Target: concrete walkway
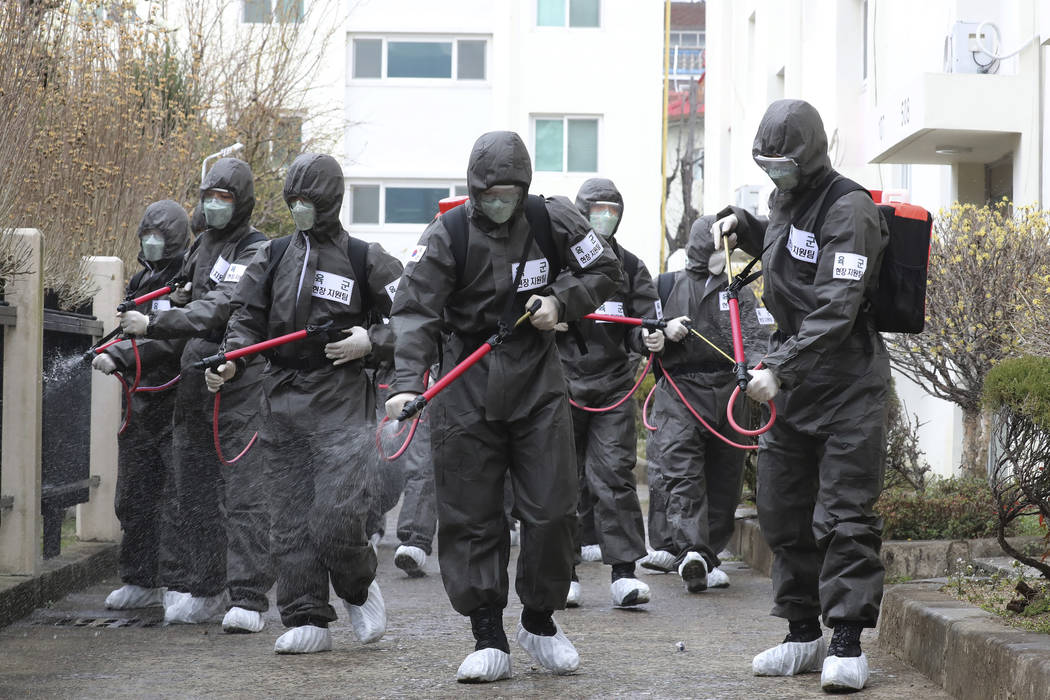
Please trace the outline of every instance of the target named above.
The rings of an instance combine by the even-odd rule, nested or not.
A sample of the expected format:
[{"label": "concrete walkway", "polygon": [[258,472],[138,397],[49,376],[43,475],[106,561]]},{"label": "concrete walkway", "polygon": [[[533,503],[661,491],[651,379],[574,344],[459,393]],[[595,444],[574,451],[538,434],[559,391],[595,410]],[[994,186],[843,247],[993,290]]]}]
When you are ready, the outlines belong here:
[{"label": "concrete walkway", "polygon": [[[392,566],[393,544],[389,538],[381,544],[379,580],[388,605],[388,632],[380,642],[366,647],[355,641],[344,618],[333,625],[334,649],[331,653],[278,657],[272,653],[273,642],[283,630],[273,609],[267,615],[267,628],[258,635],[225,635],[218,624],[163,627],[161,609],[116,612],[103,610],[104,597],[118,583],[115,577],[61,600],[0,631],[0,698],[293,697],[529,697],[820,698],[819,674],[790,678],[755,678],[749,672],[753,654],[781,640],[786,631],[783,622],[768,616],[771,583],[738,562],[726,564],[733,585],[728,589],[688,595],[677,575],[644,575],[653,592],[653,602],[636,610],[615,610],[609,605],[608,567],[586,563],[579,568],[584,594],[583,607],[555,615],[581,653],[581,670],[572,677],[556,677],[536,668],[512,640],[521,606],[513,602],[504,619],[511,640],[514,679],[484,686],[463,686],[453,681],[457,665],[474,648],[468,621],[451,611],[442,587],[435,557],[427,562],[428,578],[408,579]],[[863,640],[874,673],[863,698],[950,697],[923,676],[877,647],[872,631]]]}]

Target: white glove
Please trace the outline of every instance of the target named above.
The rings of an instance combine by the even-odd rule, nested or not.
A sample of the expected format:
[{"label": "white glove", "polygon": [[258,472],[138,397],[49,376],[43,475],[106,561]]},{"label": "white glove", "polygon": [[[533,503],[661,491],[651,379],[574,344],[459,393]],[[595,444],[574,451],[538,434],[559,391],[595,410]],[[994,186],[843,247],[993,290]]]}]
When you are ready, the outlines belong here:
[{"label": "white glove", "polygon": [[212,393],[218,392],[224,383],[232,379],[236,373],[236,364],[233,362],[224,362],[214,370],[210,369],[206,369],[204,373],[204,377],[208,390]]},{"label": "white glove", "polygon": [[554,330],[557,332],[567,332],[569,327],[567,322],[560,322],[554,325]]},{"label": "white glove", "polygon": [[679,342],[685,338],[689,332],[686,324],[691,320],[686,316],[680,316],[668,321],[664,333],[665,337],[673,342]]},{"label": "white glove", "polygon": [[104,352],[99,354],[92,360],[92,368],[108,376],[117,370],[117,366],[113,358],[108,354]]},{"label": "white glove", "polygon": [[642,334],[643,342],[648,350],[652,353],[659,353],[664,349],[665,343],[665,338],[663,332],[659,330],[648,331],[648,329],[642,328]]},{"label": "white glove", "polygon": [[542,304],[537,311],[531,315],[530,322],[537,329],[541,331],[550,331],[554,329],[559,320],[560,310],[557,300],[551,296],[547,296],[531,295],[526,303],[526,308],[530,308],[537,300]]},{"label": "white glove", "polygon": [[389,418],[396,421],[407,404],[416,398],[420,394],[413,392],[401,392],[390,397],[385,404],[386,413]]},{"label": "white glove", "polygon": [[174,306],[184,306],[190,302],[192,298],[192,282],[188,282],[182,286],[179,287],[169,294],[169,299]]},{"label": "white glove", "polygon": [[736,234],[731,232],[735,231],[739,223],[738,217],[733,213],[714,222],[710,230],[714,238],[716,251],[721,247],[720,242],[723,237],[726,238],[725,243],[727,248],[736,248],[737,238]]},{"label": "white glove", "polygon": [[132,336],[142,336],[146,335],[150,317],[135,310],[131,310],[123,313],[118,313],[117,316],[123,332],[127,335]]},{"label": "white glove", "polygon": [[773,399],[779,391],[779,381],[773,371],[766,369],[748,370],[751,379],[747,387],[747,395],[754,400],[760,403],[764,403]]},{"label": "white glove", "polygon": [[343,333],[349,333],[348,337],[338,341],[326,344],[324,350],[326,358],[333,360],[333,365],[338,366],[365,356],[371,352],[372,346],[367,330],[360,326],[355,326]]}]

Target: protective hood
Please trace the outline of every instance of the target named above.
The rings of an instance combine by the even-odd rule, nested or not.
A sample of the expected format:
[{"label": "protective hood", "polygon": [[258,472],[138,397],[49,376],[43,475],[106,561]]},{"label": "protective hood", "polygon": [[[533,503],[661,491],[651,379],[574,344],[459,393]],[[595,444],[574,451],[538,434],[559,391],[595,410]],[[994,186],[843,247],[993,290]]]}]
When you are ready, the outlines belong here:
[{"label": "protective hood", "polygon": [[710,230],[716,219],[715,216],[705,215],[695,220],[691,228],[687,248],[687,257],[686,270],[697,279],[706,280],[709,274],[709,259],[715,251],[713,235]]},{"label": "protective hood", "polygon": [[[141,238],[146,231],[157,231],[164,240],[164,248],[161,261],[171,260],[182,256],[187,250],[190,240],[190,220],[182,206],[171,200],[161,200],[148,206],[140,223],[137,234]],[[145,266],[155,266],[159,261],[147,262],[140,251],[138,258],[139,262]]]},{"label": "protective hood", "polygon": [[234,232],[249,221],[255,204],[253,176],[249,165],[244,161],[233,158],[224,158],[217,161],[207,173],[200,187],[201,194],[210,189],[226,189],[234,195],[234,213],[228,224],[222,229],[211,229],[221,236]]},{"label": "protective hood", "polygon": [[290,205],[292,199],[300,196],[314,204],[316,211],[315,223],[311,233],[320,236],[334,237],[341,229],[340,213],[345,187],[342,170],[336,159],[329,155],[310,153],[304,153],[297,157],[289,168],[283,190],[283,196],[286,203]]},{"label": "protective hood", "polygon": [[759,125],[753,145],[753,156],[775,154],[794,159],[800,167],[801,174],[796,191],[804,191],[821,185],[833,166],[828,155],[828,141],[820,115],[812,105],[802,100],[784,99],[773,102],[767,109]]},{"label": "protective hood", "polygon": [[590,178],[582,184],[576,196],[575,205],[586,220],[588,218],[590,205],[598,201],[618,203],[621,208],[620,218],[610,237],[614,236],[623,218],[623,200],[622,196],[612,181],[604,178]]},{"label": "protective hood", "polygon": [[495,131],[486,133],[479,137],[475,143],[468,162],[467,181],[473,222],[485,230],[490,230],[497,226],[482,213],[477,203],[478,196],[485,190],[494,185],[507,184],[518,185],[523,188],[523,196],[517,208],[512,216],[512,220],[524,210],[525,197],[528,193],[532,175],[531,158],[525,145],[518,134],[508,131]]},{"label": "protective hood", "polygon": [[192,232],[195,236],[200,234],[207,229],[207,225],[205,216],[200,204],[197,204],[190,215],[190,227]]}]

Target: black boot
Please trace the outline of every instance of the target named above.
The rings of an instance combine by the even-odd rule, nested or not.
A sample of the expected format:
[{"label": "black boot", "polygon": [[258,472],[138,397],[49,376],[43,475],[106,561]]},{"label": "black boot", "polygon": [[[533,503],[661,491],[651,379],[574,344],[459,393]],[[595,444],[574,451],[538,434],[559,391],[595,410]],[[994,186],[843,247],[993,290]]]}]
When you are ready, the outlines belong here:
[{"label": "black boot", "polygon": [[509,654],[509,643],[503,627],[503,610],[484,606],[477,609],[470,615],[472,631],[476,641],[475,651],[490,648],[495,648]]},{"label": "black boot", "polygon": [[526,607],[522,611],[521,621],[522,627],[529,633],[539,636],[553,636],[558,632],[552,618],[552,611],[545,611],[533,609]]},{"label": "black boot", "polygon": [[822,632],[820,622],[818,618],[810,618],[805,620],[795,621],[789,621],[789,633],[784,640],[784,643],[796,642],[797,643],[805,643],[814,641],[821,638]]},{"label": "black boot", "polygon": [[632,562],[628,563],[612,564],[611,580],[612,582],[624,578],[635,578],[635,564]]},{"label": "black boot", "polygon": [[843,623],[835,626],[834,631],[828,650],[828,656],[834,656],[846,658],[861,656],[860,636],[863,629],[862,624],[852,623]]}]

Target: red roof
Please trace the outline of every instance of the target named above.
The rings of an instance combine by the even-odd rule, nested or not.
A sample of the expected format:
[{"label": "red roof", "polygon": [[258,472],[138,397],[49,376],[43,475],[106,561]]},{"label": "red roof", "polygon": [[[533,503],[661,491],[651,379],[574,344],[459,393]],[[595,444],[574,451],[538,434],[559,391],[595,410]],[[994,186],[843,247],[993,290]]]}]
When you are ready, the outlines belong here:
[{"label": "red roof", "polygon": [[[690,112],[689,99],[689,95],[688,91],[669,91],[668,98],[667,112],[668,118],[683,118],[688,116]],[[699,116],[705,114],[704,88],[705,84],[704,77],[700,76],[698,88],[698,103],[696,107],[696,112]]]},{"label": "red roof", "polygon": [[705,30],[706,24],[706,3],[702,0],[698,2],[671,2],[671,30]]}]

